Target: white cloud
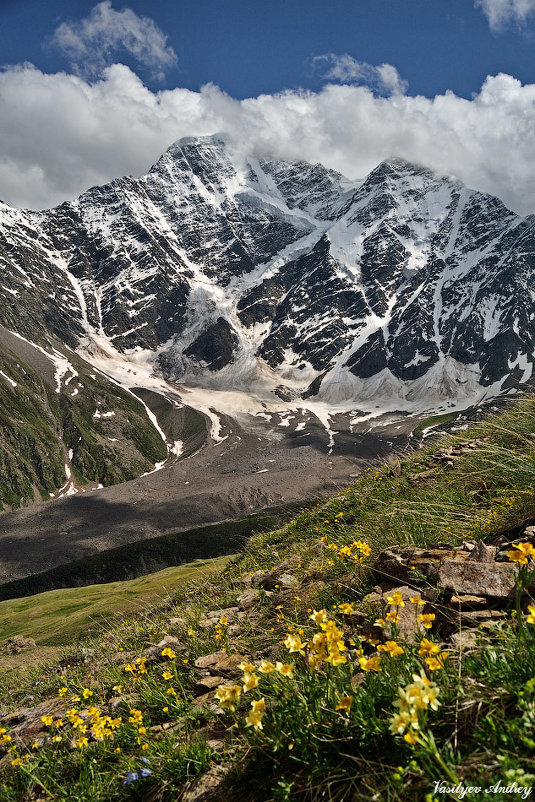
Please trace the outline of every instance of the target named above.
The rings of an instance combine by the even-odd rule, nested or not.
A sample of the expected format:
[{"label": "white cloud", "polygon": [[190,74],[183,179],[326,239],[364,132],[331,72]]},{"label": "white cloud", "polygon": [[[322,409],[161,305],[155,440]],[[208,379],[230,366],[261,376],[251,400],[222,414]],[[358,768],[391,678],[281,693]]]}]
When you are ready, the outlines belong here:
[{"label": "white cloud", "polygon": [[0,72],[0,198],[13,205],[43,208],[74,197],[90,186],[127,174],[142,175],[170,144],[180,137],[227,131],[237,146],[245,151],[290,159],[320,162],[353,178],[363,177],[383,159],[395,154],[462,179],[467,185],[497,195],[512,208],[523,213],[535,213],[535,136],[535,85],[523,85],[516,78],[502,74],[486,79],[479,93],[470,101],[450,92],[431,98],[395,94],[389,97],[378,97],[366,87],[328,84],[319,93],[290,91],[236,101],[211,84],[196,92],[180,88],[152,93],[128,67],[116,64],[106,70],[102,79],[93,83],[66,73],[48,75],[28,65]]},{"label": "white cloud", "polygon": [[313,58],[314,64],[321,67],[323,64],[326,68],[323,74],[325,79],[345,84],[365,85],[381,94],[389,95],[394,94],[404,94],[409,84],[401,78],[396,68],[388,63],[375,66],[363,61],[358,61],[348,54],[338,55],[330,53]]},{"label": "white cloud", "polygon": [[475,6],[481,8],[488,20],[491,30],[498,32],[511,22],[521,25],[525,24],[529,18],[535,15],[535,0],[475,0]]},{"label": "white cloud", "polygon": [[70,61],[72,69],[78,74],[93,77],[100,75],[105,67],[113,61],[114,54],[125,51],[134,56],[138,63],[150,69],[155,76],[161,78],[165,69],[177,63],[176,54],[167,43],[167,37],[150,18],[138,16],[135,12],[127,8],[117,12],[113,9],[110,0],[105,0],[93,7],[89,16],[77,22],[64,22],[56,30],[50,43],[62,51]]}]

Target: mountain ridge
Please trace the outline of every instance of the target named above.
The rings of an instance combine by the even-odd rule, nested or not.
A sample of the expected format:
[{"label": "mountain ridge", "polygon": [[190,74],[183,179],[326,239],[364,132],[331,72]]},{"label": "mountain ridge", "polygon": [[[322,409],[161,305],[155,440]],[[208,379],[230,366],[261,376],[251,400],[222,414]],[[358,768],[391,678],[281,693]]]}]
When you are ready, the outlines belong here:
[{"label": "mountain ridge", "polygon": [[79,198],[42,213],[0,209],[0,258],[3,262],[5,287],[15,300],[0,313],[0,323],[30,333],[38,296],[38,324],[83,350],[86,338],[96,337],[127,360],[143,354],[165,378],[188,385],[269,392],[284,384],[293,397],[344,405],[381,398],[389,409],[445,408],[500,393],[530,378],[535,347],[530,277],[535,267],[535,222],[512,213],[499,200],[394,156],[384,161],[361,181],[351,181],[320,165],[282,162],[238,154],[221,135],[178,140],[142,178],[125,177],[86,191]]}]

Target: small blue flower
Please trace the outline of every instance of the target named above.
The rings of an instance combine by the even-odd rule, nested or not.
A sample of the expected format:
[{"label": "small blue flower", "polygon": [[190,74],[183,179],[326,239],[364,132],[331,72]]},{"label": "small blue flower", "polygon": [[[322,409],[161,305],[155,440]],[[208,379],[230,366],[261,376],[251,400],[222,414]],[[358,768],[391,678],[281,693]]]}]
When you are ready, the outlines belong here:
[{"label": "small blue flower", "polygon": [[139,774],[136,772],[127,772],[126,775],[124,782],[123,780],[123,785],[128,785],[135,781],[139,779]]},{"label": "small blue flower", "polygon": [[150,762],[149,759],[144,756],[141,757],[141,762],[145,764],[145,765],[149,765]]},{"label": "small blue flower", "polygon": [[151,775],[151,771],[148,769],[143,768],[141,769],[140,770],[140,776],[143,778],[145,778]]}]

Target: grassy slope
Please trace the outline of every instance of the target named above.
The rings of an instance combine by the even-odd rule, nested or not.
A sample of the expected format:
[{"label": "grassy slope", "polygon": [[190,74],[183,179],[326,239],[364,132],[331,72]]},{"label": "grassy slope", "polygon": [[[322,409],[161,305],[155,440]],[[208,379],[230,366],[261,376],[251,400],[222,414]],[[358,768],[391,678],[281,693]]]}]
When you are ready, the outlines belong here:
[{"label": "grassy slope", "polygon": [[[0,792],[6,800],[31,799],[32,788],[49,788],[49,798],[67,800],[175,799],[186,781],[220,759],[195,732],[211,718],[190,704],[197,675],[189,668],[196,657],[225,646],[245,654],[268,650],[298,664],[300,658],[277,645],[293,625],[309,636],[308,610],[350,601],[355,604],[374,582],[364,571],[352,576],[342,561],[316,549],[320,536],[341,546],[361,537],[371,545],[372,557],[387,545],[409,543],[427,546],[438,543],[458,543],[470,536],[490,540],[501,532],[511,532],[535,517],[535,400],[529,399],[453,438],[440,440],[396,465],[369,471],[343,493],[302,513],[280,530],[254,536],[241,556],[221,574],[174,588],[172,611],[167,601],[108,631],[99,641],[87,641],[95,651],[94,666],[84,664],[78,647],[68,650],[60,664],[4,677],[0,689],[0,706],[14,709],[28,693],[47,699],[63,681],[73,693],[90,684],[102,705],[120,682],[151,725],[180,720],[181,729],[162,738],[149,738],[143,754],[127,722],[116,736],[120,754],[105,743],[72,753],[62,747],[44,749],[28,763],[32,770],[7,769]],[[229,799],[423,799],[435,779],[446,776],[443,768],[423,749],[412,748],[388,732],[388,720],[398,685],[407,682],[418,664],[414,646],[406,645],[405,672],[367,675],[349,718],[334,712],[338,678],[330,669],[311,679],[301,669],[290,693],[273,688],[263,691],[273,709],[261,734],[242,726],[228,731],[226,737],[238,762],[238,775]],[[496,636],[487,633],[484,651],[452,667],[440,675],[442,707],[432,716],[441,757],[454,777],[497,779],[515,771],[520,783],[535,748],[535,703],[525,682],[535,674],[535,639],[521,641],[511,625]],[[246,570],[269,569],[284,559],[303,584],[296,592],[280,591],[262,603],[258,620],[241,622],[239,633],[220,641],[215,628],[199,629],[198,622],[206,611],[234,603],[243,586],[238,579]],[[130,660],[167,632],[180,636],[177,658],[171,665],[176,696],[168,696],[159,665],[136,680],[108,659],[120,641]],[[443,463],[424,476],[434,450],[474,437],[477,446],[449,464]],[[149,760],[152,772],[138,792],[122,786],[123,773],[137,767],[142,754]],[[184,616],[185,626],[169,626],[169,616]],[[285,712],[277,727],[269,726],[279,710]]]},{"label": "grassy slope", "polygon": [[211,560],[200,560],[184,565],[173,567],[132,580],[84,587],[55,590],[28,597],[0,602],[0,640],[17,635],[33,638],[38,645],[51,646],[72,644],[95,628],[100,629],[106,621],[110,627],[118,616],[131,616],[141,613],[159,600],[168,597],[179,584],[198,580],[207,574],[224,567],[229,558],[222,557]]},{"label": "grassy slope", "polygon": [[[66,483],[65,466],[66,454],[72,450],[72,468],[76,482],[80,485],[90,482],[108,485],[129,480],[152,468],[156,462],[166,459],[166,447],[137,399],[102,376],[95,374],[90,366],[75,354],[69,352],[69,358],[79,375],[59,394],[38,373],[9,350],[0,346],[0,365],[3,372],[16,386],[12,385],[5,377],[0,378],[0,509],[16,508],[33,497],[36,490],[44,500]],[[113,411],[113,417],[94,418],[97,406],[104,412]],[[73,395],[75,385],[78,392]]]}]

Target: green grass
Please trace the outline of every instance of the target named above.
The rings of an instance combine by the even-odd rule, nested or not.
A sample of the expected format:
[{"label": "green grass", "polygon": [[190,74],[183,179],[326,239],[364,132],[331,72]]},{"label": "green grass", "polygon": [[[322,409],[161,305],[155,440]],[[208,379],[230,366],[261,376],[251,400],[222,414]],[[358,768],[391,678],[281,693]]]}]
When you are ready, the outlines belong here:
[{"label": "green grass", "polygon": [[451,422],[457,419],[459,415],[458,411],[437,416],[432,416],[423,420],[417,425],[413,431],[413,435],[417,435],[427,428],[432,427],[436,427],[442,424]]},{"label": "green grass", "polygon": [[201,579],[207,575],[223,568],[229,557],[220,557],[212,560],[200,560],[184,565],[170,568],[132,580],[84,587],[54,590],[33,596],[0,602],[0,641],[16,635],[34,638],[38,645],[49,646],[72,644],[83,634],[85,638],[93,631],[100,629],[106,621],[110,627],[119,616],[139,614],[158,601],[172,596],[174,590],[179,584]]}]

